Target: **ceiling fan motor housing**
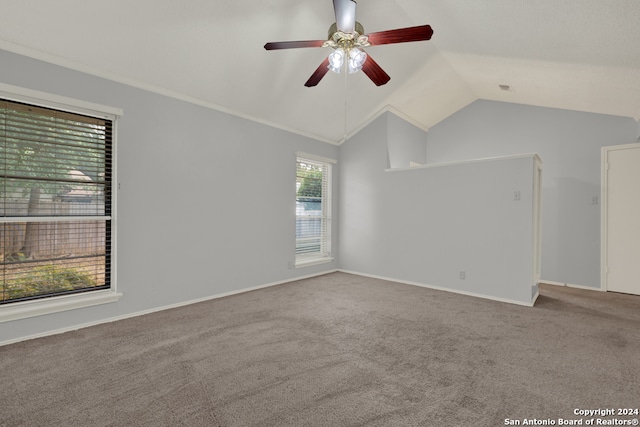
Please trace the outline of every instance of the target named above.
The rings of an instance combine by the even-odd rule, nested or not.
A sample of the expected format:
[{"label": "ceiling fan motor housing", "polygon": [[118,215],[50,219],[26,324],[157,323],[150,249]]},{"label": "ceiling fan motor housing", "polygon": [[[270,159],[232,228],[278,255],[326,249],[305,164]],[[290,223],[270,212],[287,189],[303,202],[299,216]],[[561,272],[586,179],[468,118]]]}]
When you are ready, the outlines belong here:
[{"label": "ceiling fan motor housing", "polygon": [[353,33],[345,33],[337,29],[337,24],[335,23],[330,26],[328,33],[328,40],[322,45],[325,47],[342,48],[348,51],[349,50],[354,47],[367,47],[371,45],[368,42],[368,37],[364,33],[364,29],[361,23],[356,21],[355,25],[355,29]]},{"label": "ceiling fan motor housing", "polygon": [[[337,23],[333,23],[330,27],[328,31],[328,40],[331,40],[333,37],[338,31],[337,27]],[[364,34],[364,29],[361,23],[356,21],[355,24],[355,33],[357,33],[356,37]]]}]

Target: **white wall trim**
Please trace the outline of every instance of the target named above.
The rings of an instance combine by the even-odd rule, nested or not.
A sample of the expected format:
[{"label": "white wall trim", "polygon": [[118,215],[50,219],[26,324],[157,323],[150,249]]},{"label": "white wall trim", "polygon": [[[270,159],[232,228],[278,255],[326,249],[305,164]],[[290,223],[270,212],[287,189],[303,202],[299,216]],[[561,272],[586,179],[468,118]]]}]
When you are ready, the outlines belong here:
[{"label": "white wall trim", "polygon": [[606,289],[604,289],[597,287],[592,287],[584,285],[565,283],[566,288],[567,287],[579,289],[595,291],[604,292],[606,292]]},{"label": "white wall trim", "polygon": [[75,113],[113,120],[123,115],[123,110],[121,109],[58,95],[3,83],[0,83],[0,97],[6,99],[18,102],[31,104],[49,108],[53,108],[69,112]]},{"label": "white wall trim", "polygon": [[332,158],[325,157],[314,154],[307,153],[303,152],[296,152],[296,157],[300,157],[305,158],[309,160],[312,160],[326,163],[337,164],[337,160]]},{"label": "white wall trim", "polygon": [[419,169],[428,169],[432,168],[445,167],[468,164],[481,163],[495,161],[507,160],[525,158],[533,158],[539,162],[541,166],[543,162],[536,152],[524,154],[503,156],[485,158],[473,159],[452,162],[440,163],[433,163],[403,168],[389,168],[384,170],[387,172],[398,172]]},{"label": "white wall trim", "polygon": [[400,111],[394,107],[387,105],[382,111],[389,112],[397,116],[403,120],[420,129],[427,133],[430,128],[419,122],[411,117]]},{"label": "white wall trim", "polygon": [[537,290],[533,298],[532,299],[531,307],[533,307],[537,301],[537,300],[540,295],[539,290]]},{"label": "white wall trim", "polygon": [[605,292],[608,288],[608,185],[608,164],[609,152],[617,150],[637,149],[640,148],[640,143],[625,144],[612,146],[606,146],[601,148],[601,196],[600,200],[601,204],[601,242],[600,247],[601,251],[601,255],[600,259],[601,263],[600,269],[601,275],[601,281],[600,288]]},{"label": "white wall trim", "polygon": [[574,288],[579,289],[595,291],[605,291],[607,290],[597,287],[592,287],[584,285],[573,284],[569,283],[558,282],[546,280],[541,280],[537,283],[539,284],[543,284],[555,286],[566,287]]},{"label": "white wall trim", "polygon": [[304,259],[304,258],[296,261],[294,266],[296,269],[308,267],[328,263],[333,262],[335,258],[324,256],[326,257],[312,257]]},{"label": "white wall trim", "polygon": [[101,290],[99,291],[90,291],[85,293],[53,297],[30,301],[12,303],[0,307],[0,323],[2,323],[54,313],[116,302],[122,297],[122,293],[118,293],[113,290]]},{"label": "white wall trim", "polygon": [[533,203],[533,207],[532,216],[533,220],[532,229],[533,248],[534,254],[533,271],[534,283],[538,283],[541,277],[542,271],[542,219],[543,185],[543,165],[538,154],[534,158],[534,176],[532,185]]},{"label": "white wall trim", "polygon": [[566,284],[561,282],[550,281],[546,280],[541,280],[537,283],[540,285],[540,284],[544,284],[556,286],[566,286]]},{"label": "white wall trim", "polygon": [[[17,302],[0,306],[0,323],[93,306],[116,302],[122,297],[122,293],[117,293],[117,230],[116,223],[117,201],[118,196],[117,191],[117,161],[112,163],[112,203],[111,207],[112,215],[79,217],[43,217],[39,220],[44,222],[59,221],[74,221],[97,220],[111,221],[111,278],[110,289],[91,291],[67,295],[56,296],[21,302]],[[117,159],[118,133],[118,119],[124,115],[122,109],[22,87],[0,83],[0,98],[78,114],[101,118],[111,121],[113,126],[112,147],[112,158]],[[5,217],[0,220],[0,224],[5,223],[24,221],[24,218]]]},{"label": "white wall trim", "polygon": [[607,259],[608,249],[607,245],[608,235],[608,208],[608,193],[607,189],[608,183],[608,151],[603,147],[601,150],[601,185],[600,206],[601,212],[600,261],[600,286],[602,290],[607,290],[608,261]]},{"label": "white wall trim", "polygon": [[352,137],[361,131],[387,111],[385,107],[380,110],[376,113],[371,116],[367,119],[363,121],[360,125],[355,128],[350,132],[342,139],[336,145],[341,145],[347,141]]},{"label": "white wall trim", "polygon": [[92,67],[42,52],[24,47],[4,40],[0,40],[0,49],[70,69],[143,90],[186,102],[206,108],[218,111],[261,124],[315,140],[333,145],[339,145],[341,141],[335,141],[297,129],[285,126],[244,113],[193,97],[116,74],[96,69]]},{"label": "white wall trim", "polygon": [[531,302],[527,303],[522,301],[515,300],[497,297],[454,289],[430,285],[422,283],[416,282],[369,274],[349,270],[339,269],[337,271],[350,274],[393,282],[426,288],[436,290],[449,292],[467,296],[476,297],[501,302],[514,304],[529,307],[533,307],[538,296],[538,293],[533,297]]},{"label": "white wall trim", "polygon": [[140,316],[166,310],[230,296],[297,281],[328,274],[339,271],[335,269],[283,280],[246,288],[205,297],[189,300],[177,303],[113,317],[103,319],[40,333],[4,341],[0,341],[0,347],[6,345],[37,338],[60,334],[85,328],[98,325]]},{"label": "white wall trim", "polygon": [[372,115],[368,118],[346,135],[346,137],[337,142],[336,145],[341,145],[366,127],[385,113],[389,112],[397,116],[403,120],[420,129],[425,132],[429,132],[429,128],[420,123],[416,120],[410,117],[391,106],[390,105],[386,105],[377,112]]}]

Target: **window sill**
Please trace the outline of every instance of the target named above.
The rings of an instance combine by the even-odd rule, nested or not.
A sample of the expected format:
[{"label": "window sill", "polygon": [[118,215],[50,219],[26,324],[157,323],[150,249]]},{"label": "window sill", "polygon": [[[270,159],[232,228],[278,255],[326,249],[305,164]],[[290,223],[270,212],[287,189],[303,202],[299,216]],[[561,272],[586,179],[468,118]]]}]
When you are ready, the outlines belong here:
[{"label": "window sill", "polygon": [[328,257],[322,257],[320,258],[311,258],[300,260],[296,260],[295,267],[296,268],[302,268],[310,266],[322,264],[327,263],[334,261],[334,258]]},{"label": "window sill", "polygon": [[40,300],[28,301],[0,306],[0,323],[70,310],[115,302],[122,297],[122,293],[117,293],[111,290],[103,290],[88,293],[56,297],[48,298]]}]

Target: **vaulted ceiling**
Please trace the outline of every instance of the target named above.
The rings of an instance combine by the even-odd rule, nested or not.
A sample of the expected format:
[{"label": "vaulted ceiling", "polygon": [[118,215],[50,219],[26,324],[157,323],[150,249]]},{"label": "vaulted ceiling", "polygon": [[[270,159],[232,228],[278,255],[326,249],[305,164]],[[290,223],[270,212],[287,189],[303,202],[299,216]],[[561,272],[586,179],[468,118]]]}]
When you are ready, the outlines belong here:
[{"label": "vaulted ceiling", "polygon": [[369,47],[366,52],[392,77],[389,83],[378,88],[362,73],[343,75],[330,73],[313,89],[303,84],[328,54],[331,48],[317,48],[265,51],[262,46],[269,41],[324,39],[334,19],[332,0],[190,0],[186,1],[164,0],[0,0],[0,48],[31,56],[198,103],[336,144],[388,109],[426,130],[478,98],[615,115],[640,119],[640,0],[359,0],[356,19],[363,24],[366,33],[430,23],[435,33],[430,41]]}]

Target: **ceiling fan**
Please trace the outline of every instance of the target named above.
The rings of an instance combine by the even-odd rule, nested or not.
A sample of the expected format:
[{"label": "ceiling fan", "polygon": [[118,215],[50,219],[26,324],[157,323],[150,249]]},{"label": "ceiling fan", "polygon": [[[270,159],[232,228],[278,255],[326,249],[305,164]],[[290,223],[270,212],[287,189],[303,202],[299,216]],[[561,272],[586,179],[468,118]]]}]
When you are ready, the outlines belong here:
[{"label": "ceiling fan", "polygon": [[287,41],[266,43],[264,48],[268,50],[313,47],[330,47],[335,50],[325,59],[306,82],[305,86],[312,87],[317,85],[329,70],[340,73],[345,63],[348,73],[354,73],[361,70],[378,86],[385,85],[391,78],[362,48],[370,46],[428,40],[432,37],[433,31],[429,25],[425,25],[378,32],[365,35],[363,26],[355,20],[356,0],[333,0],[336,21],[329,29],[328,40]]}]

